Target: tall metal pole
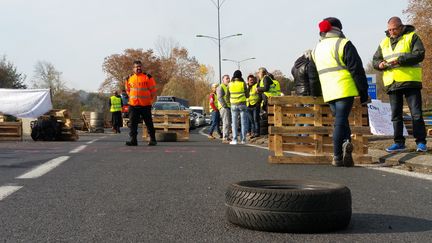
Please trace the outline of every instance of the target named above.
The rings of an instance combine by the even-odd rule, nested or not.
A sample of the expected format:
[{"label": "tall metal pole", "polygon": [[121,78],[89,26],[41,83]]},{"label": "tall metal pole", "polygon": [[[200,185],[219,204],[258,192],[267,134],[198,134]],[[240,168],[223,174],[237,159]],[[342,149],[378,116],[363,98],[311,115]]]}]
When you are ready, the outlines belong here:
[{"label": "tall metal pole", "polygon": [[220,28],[220,0],[218,0],[217,4],[218,14],[218,44],[219,60],[219,84],[221,84],[221,79],[222,81],[221,74],[221,45]]}]

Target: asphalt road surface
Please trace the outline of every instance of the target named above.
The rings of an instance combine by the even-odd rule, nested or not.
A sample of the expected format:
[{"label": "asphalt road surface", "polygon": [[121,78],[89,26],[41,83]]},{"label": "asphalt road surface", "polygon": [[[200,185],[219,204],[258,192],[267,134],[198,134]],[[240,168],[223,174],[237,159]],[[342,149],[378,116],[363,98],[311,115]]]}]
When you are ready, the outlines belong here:
[{"label": "asphalt road surface", "polygon": [[[142,142],[136,147],[127,147],[123,145],[127,137],[125,129],[121,135],[105,134],[83,135],[78,142],[0,142],[0,242],[305,242],[432,242],[432,180],[420,179],[361,167],[349,168],[339,168],[323,165],[271,165],[267,163],[268,150],[243,145],[226,145],[217,140],[210,141],[195,130],[189,142],[166,143],[160,142],[156,147],[148,147]],[[308,179],[334,182],[347,185],[351,190],[353,201],[353,215],[349,227],[342,231],[320,234],[295,234],[262,232],[245,229],[231,224],[225,219],[224,193],[230,182],[258,179]]]}]

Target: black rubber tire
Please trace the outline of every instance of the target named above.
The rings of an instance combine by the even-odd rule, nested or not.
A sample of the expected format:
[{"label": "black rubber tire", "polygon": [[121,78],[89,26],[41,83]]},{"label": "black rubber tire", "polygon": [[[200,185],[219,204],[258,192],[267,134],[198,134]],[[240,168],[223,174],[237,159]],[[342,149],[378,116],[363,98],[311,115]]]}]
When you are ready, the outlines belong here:
[{"label": "black rubber tire", "polygon": [[156,141],[165,142],[176,142],[177,140],[177,133],[173,132],[157,132],[156,135],[155,133]]},{"label": "black rubber tire", "polygon": [[231,184],[226,193],[226,204],[227,208],[226,215],[228,221],[239,226],[255,230],[278,232],[290,232],[294,233],[306,232],[311,233],[332,231],[345,228],[349,225],[352,213],[351,202],[351,191],[345,186],[333,183],[316,181],[298,180],[262,180],[260,181],[244,181]]}]

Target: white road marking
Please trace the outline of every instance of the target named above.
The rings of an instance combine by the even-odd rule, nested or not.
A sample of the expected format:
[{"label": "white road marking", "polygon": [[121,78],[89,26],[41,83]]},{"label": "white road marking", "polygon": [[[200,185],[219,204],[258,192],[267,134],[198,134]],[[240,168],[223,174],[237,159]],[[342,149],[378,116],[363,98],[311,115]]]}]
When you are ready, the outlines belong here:
[{"label": "white road marking", "polygon": [[0,202],[8,196],[22,188],[22,186],[15,186],[9,185],[11,186],[0,186]]},{"label": "white road marking", "polygon": [[81,151],[87,147],[87,145],[82,145],[70,151],[69,153],[77,153]]},{"label": "white road marking", "polygon": [[95,140],[88,141],[87,144],[91,144],[97,141],[99,139],[93,139]]},{"label": "white road marking", "polygon": [[49,161],[41,165],[26,173],[18,177],[15,178],[17,179],[28,179],[37,178],[47,173],[64,162],[70,158],[69,156],[63,156],[56,158]]},{"label": "white road marking", "polygon": [[432,181],[432,175],[415,172],[408,171],[386,167],[377,167],[361,166],[368,169],[371,169],[381,171],[397,174],[412,177],[427,180]]},{"label": "white road marking", "polygon": [[[368,169],[376,170],[396,174],[422,179],[432,181],[432,175],[415,172],[407,171],[388,167],[384,167],[380,165],[368,165],[364,164],[366,165],[355,165],[361,167]],[[284,151],[284,153],[296,154],[298,155],[307,156],[310,154],[305,153],[289,151]],[[254,147],[262,149],[269,150],[268,147],[264,147],[259,145],[251,144],[245,144],[248,146]],[[202,128],[199,133],[202,135],[206,136],[206,134],[202,131],[206,128]]]}]

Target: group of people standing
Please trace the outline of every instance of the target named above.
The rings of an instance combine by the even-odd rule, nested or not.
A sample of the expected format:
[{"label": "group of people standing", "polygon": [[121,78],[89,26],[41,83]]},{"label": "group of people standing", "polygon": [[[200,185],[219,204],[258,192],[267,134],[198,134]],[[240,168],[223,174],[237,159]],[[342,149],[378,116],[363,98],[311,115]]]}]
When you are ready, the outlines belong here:
[{"label": "group of people standing", "polygon": [[[353,166],[351,132],[348,118],[354,102],[354,97],[359,96],[362,104],[369,102],[367,78],[363,66],[362,61],[354,45],[347,39],[342,31],[342,22],[338,19],[331,16],[322,20],[319,24],[320,41],[313,50],[309,50],[297,59],[292,70],[296,87],[296,94],[302,96],[322,96],[325,102],[328,103],[335,118],[333,136],[333,166]],[[386,36],[381,42],[373,58],[373,68],[383,72],[384,91],[389,95],[394,129],[394,143],[385,150],[391,152],[397,152],[405,150],[405,139],[403,135],[403,97],[405,96],[410,110],[413,123],[413,135],[416,139],[417,152],[427,152],[425,125],[422,114],[422,72],[421,63],[425,56],[425,49],[413,25],[404,25],[399,17],[391,17],[387,24]],[[253,75],[249,75],[247,83],[243,81],[240,70],[235,71],[231,83],[228,75],[224,75],[222,84],[218,87],[214,84],[210,96],[210,105],[212,109],[212,125],[208,136],[212,139],[215,128],[223,142],[229,142],[230,126],[233,134],[231,144],[237,144],[237,117],[240,112],[241,128],[240,143],[246,143],[246,131],[250,126],[253,132],[253,137],[259,136],[259,113],[267,111],[267,97],[281,95],[275,81],[264,67],[258,70],[258,83]],[[218,117],[220,112],[222,120],[223,133],[219,129]]]},{"label": "group of people standing", "polygon": [[[215,138],[213,134],[216,130],[223,143],[229,143],[233,145],[239,144],[245,144],[247,141],[247,133],[251,138],[260,137],[260,115],[267,112],[267,101],[269,97],[282,95],[279,82],[263,67],[258,69],[258,78],[251,74],[247,77],[247,81],[244,81],[241,70],[237,70],[232,74],[232,79],[227,74],[222,77],[222,83],[219,85],[213,83],[211,92],[209,96],[209,103],[212,120],[208,136],[211,140]],[[222,121],[222,132],[220,128],[220,121]],[[240,133],[238,135],[239,127],[240,122]]]}]

